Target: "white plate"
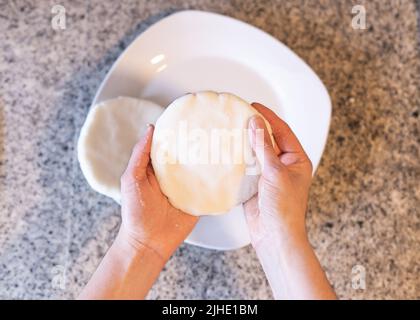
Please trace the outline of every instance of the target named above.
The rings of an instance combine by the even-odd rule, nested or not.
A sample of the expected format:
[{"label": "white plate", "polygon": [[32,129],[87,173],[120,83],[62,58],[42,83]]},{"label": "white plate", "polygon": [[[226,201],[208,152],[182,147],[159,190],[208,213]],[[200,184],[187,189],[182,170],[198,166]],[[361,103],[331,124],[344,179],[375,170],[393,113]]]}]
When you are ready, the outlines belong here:
[{"label": "white plate", "polygon": [[[177,97],[189,92],[208,90],[231,92],[250,102],[257,101],[270,107],[287,122],[297,135],[313,164],[315,170],[320,160],[327,137],[331,112],[331,104],[328,92],[318,77],[300,58],[284,45],[268,34],[252,26],[232,18],[212,13],[197,11],[183,11],[164,18],[141,34],[135,40],[121,55],[109,72],[99,89],[93,103],[123,95],[148,99],[165,106]],[[249,235],[241,206],[224,215],[213,217],[202,217],[185,242],[203,247],[222,250],[237,249],[250,243]]]}]

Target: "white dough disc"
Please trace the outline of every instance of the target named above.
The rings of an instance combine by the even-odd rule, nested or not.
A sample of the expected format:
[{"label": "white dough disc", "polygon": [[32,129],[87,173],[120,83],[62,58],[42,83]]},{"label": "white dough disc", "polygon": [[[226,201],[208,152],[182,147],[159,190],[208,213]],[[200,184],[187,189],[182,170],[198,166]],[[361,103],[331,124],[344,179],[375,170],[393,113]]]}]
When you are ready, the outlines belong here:
[{"label": "white dough disc", "polygon": [[91,187],[98,192],[112,198],[120,204],[120,178],[125,170],[133,148],[145,131],[147,123],[154,124],[164,109],[160,106],[152,102],[128,97],[119,97],[99,103],[90,110],[80,133],[77,149],[80,166],[85,177]]},{"label": "white dough disc", "polygon": [[[169,105],[156,123],[152,144],[151,157],[154,170],[162,191],[168,198],[172,205],[192,215],[214,215],[226,213],[235,206],[248,200],[257,192],[259,175],[258,166],[249,141],[248,123],[250,118],[257,114],[261,116],[251,105],[233,94],[205,91],[180,97]],[[271,128],[266,120],[266,124],[271,134]]]}]

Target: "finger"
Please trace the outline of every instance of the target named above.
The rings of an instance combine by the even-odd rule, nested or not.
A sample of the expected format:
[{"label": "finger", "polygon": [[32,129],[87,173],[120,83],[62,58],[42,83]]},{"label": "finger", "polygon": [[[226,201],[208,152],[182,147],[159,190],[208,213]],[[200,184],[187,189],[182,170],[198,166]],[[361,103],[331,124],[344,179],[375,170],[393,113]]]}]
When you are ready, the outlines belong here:
[{"label": "finger", "polygon": [[146,177],[146,172],[150,159],[150,154],[153,131],[154,130],[153,125],[148,125],[147,129],[145,134],[140,140],[134,147],[125,172],[123,176],[139,179]]},{"label": "finger", "polygon": [[281,119],[270,109],[259,103],[254,103],[251,104],[257,111],[261,113],[270,124],[272,129],[272,133],[276,143],[282,153],[305,153],[299,141],[293,132],[287,124]]},{"label": "finger", "polygon": [[262,168],[261,169],[263,174],[272,168],[278,167],[279,161],[277,157],[273,146],[271,137],[264,120],[261,116],[253,116],[249,122],[249,127],[251,130],[251,145],[257,157],[258,161]]}]

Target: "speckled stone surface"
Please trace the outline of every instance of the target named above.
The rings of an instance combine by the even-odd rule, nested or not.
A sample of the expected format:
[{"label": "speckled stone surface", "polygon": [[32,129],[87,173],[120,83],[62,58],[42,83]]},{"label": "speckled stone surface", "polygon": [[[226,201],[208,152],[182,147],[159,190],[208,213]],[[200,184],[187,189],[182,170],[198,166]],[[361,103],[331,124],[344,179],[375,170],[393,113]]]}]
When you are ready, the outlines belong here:
[{"label": "speckled stone surface", "polygon": [[[130,42],[150,25],[170,13],[189,8],[219,12],[250,23],[270,33],[299,54],[319,75],[329,90],[333,104],[331,131],[323,158],[313,183],[307,222],[312,243],[340,298],[348,299],[385,298],[420,298],[420,197],[419,138],[420,74],[418,2],[406,0],[356,1],[365,4],[367,13],[367,30],[354,30],[351,26],[353,1],[322,0],[298,1],[217,0],[157,1],[61,1],[67,10],[67,30],[55,31],[50,26],[52,1],[0,0],[0,298],[73,298],[79,292],[113,240],[120,222],[119,208],[112,201],[90,190],[79,169],[75,155],[75,142],[95,92],[112,63]],[[149,298],[197,299],[202,298],[272,298],[271,293],[252,247],[229,252],[220,252],[183,245],[171,259],[150,293]],[[366,290],[352,289],[352,268],[361,264],[366,270]]]}]

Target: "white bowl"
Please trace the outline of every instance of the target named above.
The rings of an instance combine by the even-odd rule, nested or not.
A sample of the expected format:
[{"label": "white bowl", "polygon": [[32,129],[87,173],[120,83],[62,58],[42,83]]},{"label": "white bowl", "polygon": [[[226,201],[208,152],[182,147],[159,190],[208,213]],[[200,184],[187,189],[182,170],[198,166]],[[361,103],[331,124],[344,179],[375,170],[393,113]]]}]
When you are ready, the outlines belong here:
[{"label": "white bowl", "polygon": [[[114,64],[101,85],[92,104],[119,96],[133,96],[151,100],[164,106],[185,93],[205,90],[209,90],[233,93],[250,102],[260,102],[271,108],[289,124],[299,139],[312,162],[315,170],[320,160],[327,138],[331,113],[331,102],[326,88],[311,68],[286,46],[268,34],[250,25],[226,16],[200,11],[183,11],[171,15],[159,21],[137,37],[129,47],[125,50]],[[202,217],[185,242],[212,249],[225,250],[235,249],[248,245],[250,241],[242,206],[238,206],[226,214],[220,216]]]}]

